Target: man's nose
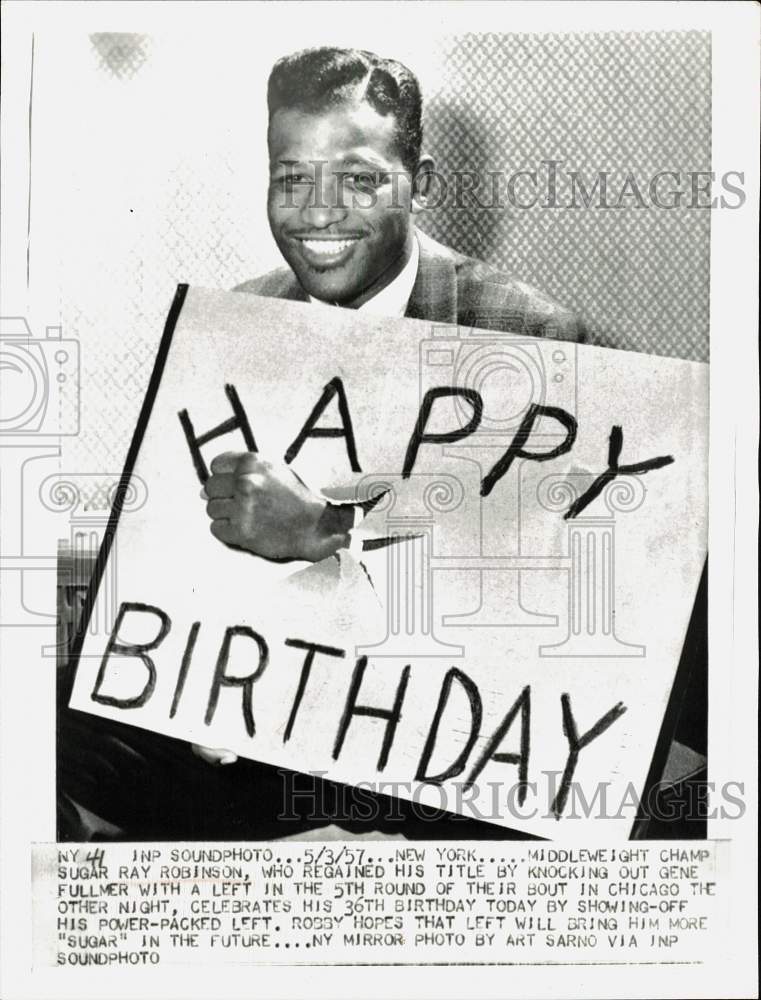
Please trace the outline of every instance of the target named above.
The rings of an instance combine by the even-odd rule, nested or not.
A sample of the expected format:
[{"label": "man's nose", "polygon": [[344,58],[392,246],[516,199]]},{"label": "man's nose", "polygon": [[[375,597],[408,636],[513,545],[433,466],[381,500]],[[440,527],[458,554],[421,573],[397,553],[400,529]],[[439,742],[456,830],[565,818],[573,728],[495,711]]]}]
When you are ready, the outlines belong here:
[{"label": "man's nose", "polygon": [[301,209],[301,215],[304,222],[315,229],[328,228],[332,223],[342,221],[347,216],[347,208],[344,202],[341,187],[335,175],[328,173],[323,174],[317,170],[314,183]]}]

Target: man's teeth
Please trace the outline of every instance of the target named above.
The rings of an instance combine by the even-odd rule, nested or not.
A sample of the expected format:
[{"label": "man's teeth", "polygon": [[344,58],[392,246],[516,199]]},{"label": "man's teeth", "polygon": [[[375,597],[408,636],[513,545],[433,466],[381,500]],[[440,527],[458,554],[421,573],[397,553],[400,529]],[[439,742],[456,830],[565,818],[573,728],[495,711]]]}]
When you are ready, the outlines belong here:
[{"label": "man's teeth", "polygon": [[355,239],[348,239],[332,240],[328,239],[314,240],[308,240],[306,239],[301,241],[309,251],[326,256],[333,255],[341,252],[354,243]]}]

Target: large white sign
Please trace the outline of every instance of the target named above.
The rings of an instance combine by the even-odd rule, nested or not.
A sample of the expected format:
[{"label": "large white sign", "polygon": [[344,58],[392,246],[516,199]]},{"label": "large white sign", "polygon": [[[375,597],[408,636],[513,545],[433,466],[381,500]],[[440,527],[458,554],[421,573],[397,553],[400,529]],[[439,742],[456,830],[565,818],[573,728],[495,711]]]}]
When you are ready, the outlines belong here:
[{"label": "large white sign", "polygon": [[[116,518],[125,496],[116,497],[115,536],[101,561],[116,584],[118,613],[109,637],[85,634],[71,704],[75,708],[292,769],[315,772],[541,836],[582,839],[592,831],[628,837],[652,759],[677,667],[706,549],[707,365],[585,346],[357,313],[193,288],[176,300],[124,475],[138,475],[148,489],[144,505]],[[305,483],[335,503],[377,502],[357,523],[351,547],[319,563],[273,563],[213,538],[200,488],[213,457],[227,450],[254,450],[273,463],[287,462]]]}]

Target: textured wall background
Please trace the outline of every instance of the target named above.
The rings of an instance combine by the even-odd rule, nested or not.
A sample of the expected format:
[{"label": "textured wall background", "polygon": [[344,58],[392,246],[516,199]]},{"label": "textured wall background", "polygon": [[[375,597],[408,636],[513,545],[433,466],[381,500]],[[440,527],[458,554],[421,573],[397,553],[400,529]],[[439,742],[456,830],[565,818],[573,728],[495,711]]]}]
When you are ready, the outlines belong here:
[{"label": "textured wall background", "polygon": [[[424,217],[423,227],[437,238],[537,285],[587,317],[597,344],[706,361],[708,356],[710,210],[690,207],[689,180],[683,205],[672,209],[652,208],[648,193],[649,180],[660,171],[690,172],[711,170],[710,37],[699,33],[612,33],[595,35],[467,35],[442,46],[447,72],[440,90],[428,100],[427,144],[445,175],[457,170],[538,171],[540,199],[534,208],[480,209],[472,203]],[[596,172],[608,171],[608,204],[616,204],[627,174],[633,174],[647,207],[638,207],[635,195],[621,198],[623,208],[545,208],[547,160],[563,161],[556,168],[556,201],[567,206],[571,200],[567,172],[578,171],[590,191]],[[522,204],[532,199],[527,185],[515,186]],[[479,200],[489,204],[489,186],[485,181]],[[671,183],[659,184],[661,202]]]},{"label": "textured wall background", "polygon": [[[115,473],[122,465],[174,288],[179,281],[210,287],[229,287],[280,262],[266,224],[265,84],[272,60],[300,45],[281,37],[266,61],[253,57],[250,38],[99,34],[38,39],[33,85],[30,285],[41,310],[37,323],[63,323],[64,335],[80,339],[83,431],[65,443],[65,464],[76,469]],[[467,35],[435,42],[405,38],[394,53],[419,73],[427,100],[427,143],[445,177],[458,170],[494,171],[543,170],[542,162],[553,158],[591,182],[597,171],[610,171],[609,188],[616,196],[626,174],[633,173],[645,192],[652,173],[710,170],[710,38],[700,33],[616,34],[591,35]],[[463,252],[483,258],[539,286],[586,316],[598,344],[704,360],[708,355],[709,210],[637,208],[575,210],[537,207],[492,210],[446,204],[426,217],[421,228]]]}]

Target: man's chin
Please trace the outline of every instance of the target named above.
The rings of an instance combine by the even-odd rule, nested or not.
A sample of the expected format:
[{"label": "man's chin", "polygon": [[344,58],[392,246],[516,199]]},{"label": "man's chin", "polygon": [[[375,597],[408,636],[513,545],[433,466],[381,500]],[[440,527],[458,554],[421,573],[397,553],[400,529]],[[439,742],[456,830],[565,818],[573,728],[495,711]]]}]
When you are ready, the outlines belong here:
[{"label": "man's chin", "polygon": [[[310,268],[310,274],[296,274],[304,290],[312,297],[327,302],[342,304],[351,301],[359,295],[362,290],[355,287],[355,283],[341,280],[331,280],[330,269]],[[323,276],[326,280],[320,280]]]}]

